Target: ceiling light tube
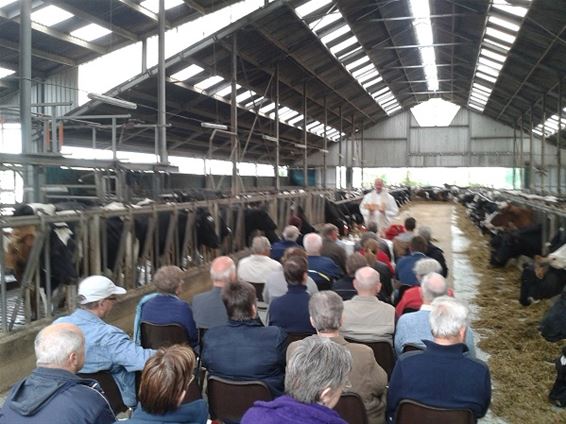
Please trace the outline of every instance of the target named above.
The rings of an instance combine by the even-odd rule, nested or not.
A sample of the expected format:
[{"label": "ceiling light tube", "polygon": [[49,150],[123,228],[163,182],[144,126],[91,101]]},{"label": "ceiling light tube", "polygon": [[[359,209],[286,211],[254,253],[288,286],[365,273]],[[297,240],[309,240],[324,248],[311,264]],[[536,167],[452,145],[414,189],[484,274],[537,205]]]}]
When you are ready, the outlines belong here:
[{"label": "ceiling light tube", "polygon": [[98,101],[114,106],[127,109],[131,109],[133,110],[137,109],[137,104],[135,103],[120,99],[104,95],[93,93],[88,93],[87,97],[92,100]]},{"label": "ceiling light tube", "polygon": [[210,129],[225,130],[225,131],[228,130],[228,126],[226,125],[214,123],[205,122],[201,122],[201,127],[204,128]]},{"label": "ceiling light tube", "polygon": [[306,150],[307,148],[307,146],[303,144],[295,143],[294,146],[298,148]]}]

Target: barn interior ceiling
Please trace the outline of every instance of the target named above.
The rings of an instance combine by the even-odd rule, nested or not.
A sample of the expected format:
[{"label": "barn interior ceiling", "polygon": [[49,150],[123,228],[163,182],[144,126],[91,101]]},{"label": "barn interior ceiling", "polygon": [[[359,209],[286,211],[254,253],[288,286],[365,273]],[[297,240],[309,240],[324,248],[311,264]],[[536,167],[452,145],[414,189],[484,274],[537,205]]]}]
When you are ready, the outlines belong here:
[{"label": "barn interior ceiling", "polygon": [[[566,2],[553,0],[430,0],[427,8],[412,0],[277,0],[166,60],[167,88],[167,137],[170,154],[230,156],[230,139],[217,134],[210,149],[211,129],[201,128],[201,121],[230,125],[230,83],[232,76],[232,52],[236,51],[239,142],[247,148],[241,161],[274,162],[274,143],[267,136],[275,136],[274,102],[279,95],[281,163],[293,163],[303,156],[305,140],[310,154],[325,149],[324,122],[328,144],[423,102],[437,96],[511,126],[536,127],[545,121],[546,132],[550,137],[559,127],[557,114],[561,107],[560,94],[566,63]],[[33,1],[34,10],[40,10],[48,4],[70,13],[72,17],[54,25],[33,24],[33,78],[41,79],[157,33],[157,16],[138,0],[108,0],[109,7],[99,8],[94,1],[58,0],[49,2]],[[154,131],[138,125],[157,123],[157,68],[152,68],[111,90],[108,95],[139,104],[129,121],[122,125],[121,149],[153,151]],[[15,73],[0,80],[0,99],[17,89],[18,37],[18,2],[0,1],[0,67]],[[198,0],[178,0],[165,14],[170,28],[225,6],[236,1]],[[91,128],[67,124],[66,144],[91,145]],[[120,109],[94,100],[72,111],[73,115],[125,113]],[[76,31],[93,22],[108,32],[86,42],[87,35]],[[109,128],[98,128],[99,147],[107,145]]]}]

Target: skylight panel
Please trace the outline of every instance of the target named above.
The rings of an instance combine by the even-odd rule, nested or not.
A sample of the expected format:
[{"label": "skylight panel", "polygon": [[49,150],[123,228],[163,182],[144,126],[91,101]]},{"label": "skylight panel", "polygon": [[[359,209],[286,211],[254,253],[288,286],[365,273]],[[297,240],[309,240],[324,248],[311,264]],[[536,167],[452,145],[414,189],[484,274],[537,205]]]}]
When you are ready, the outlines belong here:
[{"label": "skylight panel", "polygon": [[401,109],[402,109],[400,105],[397,104],[395,107],[389,109],[388,108],[386,112],[390,115]]},{"label": "skylight panel", "polygon": [[326,35],[321,38],[321,40],[325,45],[329,43],[343,35],[349,32],[350,32],[350,27],[346,24],[344,24],[344,25],[338,28]]},{"label": "skylight panel", "polygon": [[342,18],[342,14],[338,12],[334,12],[332,13],[327,14],[321,18],[314,21],[309,24],[310,29],[314,31],[317,31],[325,28],[331,24]]},{"label": "skylight panel", "polygon": [[486,48],[482,47],[480,51],[480,55],[482,55],[491,59],[495,61],[503,63],[506,59],[506,56],[496,53]]},{"label": "skylight panel", "polygon": [[309,122],[306,127],[308,131],[312,131],[311,130],[321,124],[320,123],[319,121],[314,121],[310,123]]},{"label": "skylight panel", "polygon": [[254,91],[250,90],[248,90],[236,96],[236,101],[237,103],[241,103],[247,100],[251,97],[256,94]]},{"label": "skylight panel", "polygon": [[261,96],[256,99],[254,99],[246,104],[245,103],[245,108],[255,108],[260,105],[268,101],[265,97]]},{"label": "skylight panel", "polygon": [[479,57],[479,62],[485,65],[498,71],[502,70],[503,64],[493,61],[482,56]]},{"label": "skylight panel", "polygon": [[330,51],[334,54],[338,53],[338,52],[342,51],[348,47],[353,45],[357,43],[357,38],[354,36],[351,37],[341,42],[334,46],[330,47]]},{"label": "skylight panel", "polygon": [[66,11],[58,7],[53,5],[49,5],[31,13],[31,20],[45,26],[49,27],[55,25],[68,19],[74,16],[73,14]]},{"label": "skylight panel", "polygon": [[378,71],[374,68],[372,71],[368,72],[367,72],[358,78],[357,77],[358,83],[359,81],[362,85],[365,81],[368,81],[378,76],[380,76],[379,75]]},{"label": "skylight panel", "polygon": [[271,110],[275,109],[275,103],[271,103],[259,109],[259,112],[263,114],[267,114],[270,113]]},{"label": "skylight panel", "polygon": [[476,77],[480,78],[487,81],[495,84],[496,80],[497,79],[493,77],[485,74],[481,72],[476,72]]},{"label": "skylight panel", "polygon": [[301,17],[303,17],[310,14],[326,5],[330,4],[333,0],[312,0],[300,6],[295,9],[296,13]]},{"label": "skylight panel", "polygon": [[[226,85],[228,86],[222,88],[214,93],[216,95],[221,97],[225,97],[230,94],[231,94],[232,90],[232,88],[231,84]],[[242,87],[238,84],[236,84],[236,90],[238,90]]]},{"label": "skylight panel", "polygon": [[1,67],[0,68],[0,79],[1,79],[7,76],[11,75],[15,73],[15,71]]},{"label": "skylight panel", "polygon": [[498,40],[509,43],[509,44],[513,44],[516,38],[516,36],[515,35],[511,35],[504,32],[496,29],[492,27],[487,27],[486,30],[486,34],[493,37]]},{"label": "skylight panel", "polygon": [[364,82],[363,84],[364,88],[369,89],[369,87],[373,86],[373,85],[377,84],[382,81],[382,77],[380,76],[378,76],[378,77]]},{"label": "skylight panel", "polygon": [[472,108],[478,110],[479,112],[483,112],[484,108],[485,107],[476,104],[472,102],[469,102],[468,105]]},{"label": "skylight panel", "polygon": [[195,88],[202,90],[206,90],[224,80],[223,79],[223,78],[219,76],[212,76],[194,85]]},{"label": "skylight panel", "polygon": [[345,66],[347,70],[351,71],[353,69],[366,63],[369,63],[370,61],[369,57],[366,55],[350,63]]},{"label": "skylight panel", "polygon": [[481,64],[480,63],[477,67],[477,71],[479,71],[492,76],[496,78],[499,76],[499,71],[497,70],[495,70],[485,65]]},{"label": "skylight panel", "polygon": [[492,47],[495,47],[503,50],[507,52],[508,51],[509,51],[511,47],[507,45],[500,43],[494,40],[492,40],[488,38],[484,38],[484,44],[486,44]]},{"label": "skylight panel", "polygon": [[304,116],[303,114],[299,114],[299,115],[287,121],[288,124],[290,125],[294,125],[299,122],[303,120]]},{"label": "skylight panel", "polygon": [[17,0],[0,0],[0,8],[2,8],[16,2]]},{"label": "skylight panel", "polygon": [[[145,8],[153,12],[154,13],[158,13],[159,11],[159,0],[146,0],[142,2],[141,1],[140,5]],[[164,9],[167,10],[180,5],[183,4],[183,0],[164,0]]]},{"label": "skylight panel", "polygon": [[188,79],[204,71],[205,70],[201,67],[195,64],[192,64],[178,72],[175,73],[171,75],[171,78],[179,81],[183,81]]},{"label": "skylight panel", "polygon": [[435,54],[431,20],[430,19],[430,8],[429,1],[415,0],[409,0],[410,7],[413,18],[413,24],[419,46],[419,51],[421,56],[421,60],[424,66],[424,70],[427,81],[428,90],[433,91],[437,91],[439,87],[438,77]]},{"label": "skylight panel", "polygon": [[112,31],[97,24],[92,23],[71,32],[70,35],[81,39],[89,42],[102,37],[106,35],[111,33]]},{"label": "skylight panel", "polygon": [[521,17],[524,17],[528,11],[528,9],[524,7],[518,6],[513,6],[509,4],[506,0],[495,0],[491,7],[498,9],[513,15]]},{"label": "skylight panel", "polygon": [[369,64],[359,69],[354,72],[352,72],[352,76],[355,78],[358,78],[363,75],[367,72],[372,71],[376,72],[375,71],[374,65],[371,63],[369,63]]},{"label": "skylight panel", "polygon": [[492,92],[492,89],[475,82],[473,84],[473,88],[474,88],[480,91],[484,92],[488,94]]},{"label": "skylight panel", "polygon": [[356,47],[350,50],[348,50],[341,54],[336,57],[342,62],[340,63],[342,63],[356,53],[362,50],[362,47],[358,44]]},{"label": "skylight panel", "polygon": [[520,25],[518,25],[514,23],[504,19],[492,15],[488,18],[488,22],[490,22],[494,24],[502,27],[514,32],[518,32],[519,28],[520,30]]}]

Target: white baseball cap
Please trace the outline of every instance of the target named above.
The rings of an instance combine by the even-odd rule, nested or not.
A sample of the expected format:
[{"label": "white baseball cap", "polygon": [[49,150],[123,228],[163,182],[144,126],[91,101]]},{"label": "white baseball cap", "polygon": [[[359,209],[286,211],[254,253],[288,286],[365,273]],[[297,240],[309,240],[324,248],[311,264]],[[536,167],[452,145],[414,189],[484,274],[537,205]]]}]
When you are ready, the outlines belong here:
[{"label": "white baseball cap", "polygon": [[126,293],[125,289],[117,286],[107,277],[99,275],[86,277],[79,285],[78,294],[81,298],[80,303],[84,304],[108,298],[114,295],[121,295]]}]

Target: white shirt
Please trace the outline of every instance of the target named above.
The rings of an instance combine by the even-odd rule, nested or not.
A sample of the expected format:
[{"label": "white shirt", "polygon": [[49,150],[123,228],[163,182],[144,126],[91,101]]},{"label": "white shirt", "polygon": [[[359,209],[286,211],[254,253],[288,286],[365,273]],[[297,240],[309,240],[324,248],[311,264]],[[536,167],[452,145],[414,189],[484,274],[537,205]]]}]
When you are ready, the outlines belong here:
[{"label": "white shirt", "polygon": [[241,259],[238,264],[237,275],[239,280],[254,283],[265,283],[269,275],[274,272],[282,270],[282,266],[279,262],[274,260],[267,256],[254,254]]},{"label": "white shirt", "polygon": [[[366,225],[368,225],[373,222],[377,223],[380,232],[383,231],[391,225],[391,221],[399,212],[395,199],[384,189],[379,193],[373,190],[365,195],[359,207],[360,211],[364,217]],[[365,207],[370,204],[375,204],[377,209],[384,208],[384,212],[382,213],[377,210],[371,211]]]}]

